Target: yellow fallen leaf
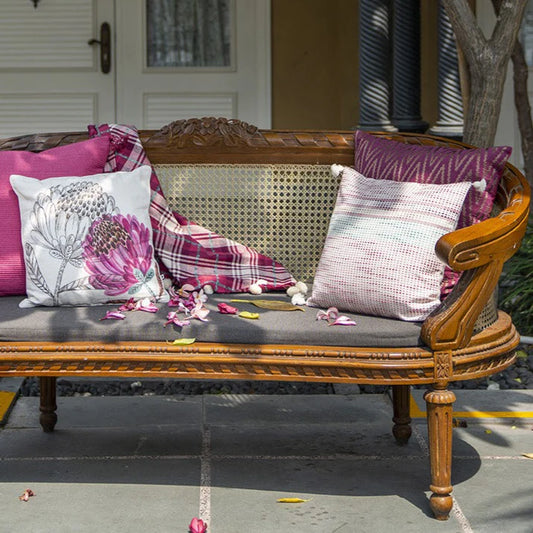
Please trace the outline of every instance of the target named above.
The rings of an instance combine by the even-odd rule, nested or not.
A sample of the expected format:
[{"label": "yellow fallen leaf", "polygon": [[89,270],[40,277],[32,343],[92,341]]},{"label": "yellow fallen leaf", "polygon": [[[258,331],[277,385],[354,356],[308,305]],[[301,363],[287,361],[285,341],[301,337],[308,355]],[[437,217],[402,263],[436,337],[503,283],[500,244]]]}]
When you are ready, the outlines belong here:
[{"label": "yellow fallen leaf", "polygon": [[281,498],[276,501],[279,503],[303,503],[311,500],[308,499],[292,498]]},{"label": "yellow fallen leaf", "polygon": [[249,303],[258,307],[267,309],[271,310],[286,311],[293,311],[297,310],[305,312],[305,309],[301,307],[285,301],[277,300],[255,299],[256,300],[246,299],[232,299],[231,302]]},{"label": "yellow fallen leaf", "polygon": [[253,313],[245,311],[243,311],[238,314],[239,318],[240,317],[248,319],[259,319],[259,314],[257,313]]},{"label": "yellow fallen leaf", "polygon": [[533,459],[533,453],[523,453],[522,455],[527,458],[532,459]]},{"label": "yellow fallen leaf", "polygon": [[187,345],[192,344],[194,343],[196,339],[194,338],[180,338],[170,342],[168,342],[168,344],[175,345]]},{"label": "yellow fallen leaf", "polygon": [[493,432],[489,429],[486,429],[485,432],[486,434],[490,434]]}]

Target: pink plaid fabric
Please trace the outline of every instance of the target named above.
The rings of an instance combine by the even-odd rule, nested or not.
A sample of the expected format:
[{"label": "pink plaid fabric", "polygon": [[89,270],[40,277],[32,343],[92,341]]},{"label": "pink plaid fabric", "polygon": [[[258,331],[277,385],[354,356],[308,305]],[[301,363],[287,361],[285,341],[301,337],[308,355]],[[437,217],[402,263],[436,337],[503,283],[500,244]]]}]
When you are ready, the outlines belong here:
[{"label": "pink plaid fabric", "polygon": [[[294,278],[281,264],[251,248],[216,234],[171,211],[165,198],[155,171],[152,166],[151,186],[152,194],[149,212],[153,229],[153,240],[158,260],[180,286],[187,283],[198,288],[210,284],[216,292],[225,293],[248,291],[251,285],[264,279],[263,290],[283,290],[295,283]],[[111,136],[110,152],[105,168],[107,172],[123,170],[130,171],[140,166],[150,164],[135,128],[130,126],[111,124],[105,124],[98,126],[91,125],[87,128],[91,137],[107,134]]]}]

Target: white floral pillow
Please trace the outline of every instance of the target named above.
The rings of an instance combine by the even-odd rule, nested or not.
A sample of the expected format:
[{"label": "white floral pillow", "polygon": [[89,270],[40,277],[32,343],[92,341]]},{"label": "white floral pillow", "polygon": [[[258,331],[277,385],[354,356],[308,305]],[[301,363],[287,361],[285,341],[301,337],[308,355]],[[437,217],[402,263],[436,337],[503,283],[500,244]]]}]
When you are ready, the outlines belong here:
[{"label": "white floral pillow", "polygon": [[26,271],[26,290],[28,298],[21,303],[21,307],[36,305],[54,306],[65,305],[90,305],[148,297],[155,300],[167,298],[154,254],[149,213],[151,168],[145,165],[131,172],[106,173],[83,177],[63,177],[40,180],[15,174],[10,177],[11,184],[18,197],[22,228],[21,233]]}]

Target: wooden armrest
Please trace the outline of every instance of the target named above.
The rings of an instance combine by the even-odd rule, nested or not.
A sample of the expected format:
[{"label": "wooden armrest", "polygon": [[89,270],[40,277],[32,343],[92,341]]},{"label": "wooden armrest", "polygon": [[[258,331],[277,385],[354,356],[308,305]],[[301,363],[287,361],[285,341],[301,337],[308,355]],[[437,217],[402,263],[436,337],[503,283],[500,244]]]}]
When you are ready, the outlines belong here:
[{"label": "wooden armrest", "polygon": [[437,255],[454,270],[463,271],[462,278],[452,292],[439,308],[427,318],[423,325],[421,335],[424,342],[434,350],[445,350],[456,349],[466,346],[470,340],[477,319],[497,286],[503,265],[518,249],[527,227],[530,198],[530,187],[521,173],[509,164],[501,186],[505,195],[506,207],[497,216],[470,227],[460,229],[445,235],[438,242],[436,248]]}]

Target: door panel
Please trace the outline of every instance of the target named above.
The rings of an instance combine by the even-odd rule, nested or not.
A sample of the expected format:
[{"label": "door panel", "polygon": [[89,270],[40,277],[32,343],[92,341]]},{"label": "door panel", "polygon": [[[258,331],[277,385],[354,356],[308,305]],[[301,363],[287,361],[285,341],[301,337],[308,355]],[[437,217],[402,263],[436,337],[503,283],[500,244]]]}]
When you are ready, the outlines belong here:
[{"label": "door panel", "polygon": [[31,1],[1,0],[0,5],[0,137],[43,131],[70,131],[83,129],[90,123],[115,119],[114,96],[114,76],[100,73],[100,53],[97,46],[89,46],[88,41],[92,38],[98,38],[100,25],[104,20],[113,23],[113,3],[108,0],[42,0],[35,9]]},{"label": "door panel", "polygon": [[[162,126],[171,120],[207,116],[223,116],[240,119],[264,127],[270,127],[270,0],[229,0],[225,3],[230,7],[230,35],[226,40],[231,47],[223,63],[212,62],[206,66],[189,61],[193,54],[186,45],[180,46],[179,36],[174,39],[176,62],[152,59],[157,56],[148,47],[158,35],[158,30],[148,22],[145,0],[117,0],[117,34],[121,36],[117,44],[117,54],[120,59],[117,68],[117,120],[136,124],[139,128],[153,128]],[[165,15],[178,17],[170,20],[161,17],[161,21],[172,28],[181,22],[175,11]],[[160,34],[170,30],[162,26]],[[209,4],[217,4],[217,0],[209,0]],[[172,50],[167,50],[167,56],[171,55]],[[165,1],[161,0],[160,4],[164,7]],[[192,26],[187,19],[187,27]]]}]

